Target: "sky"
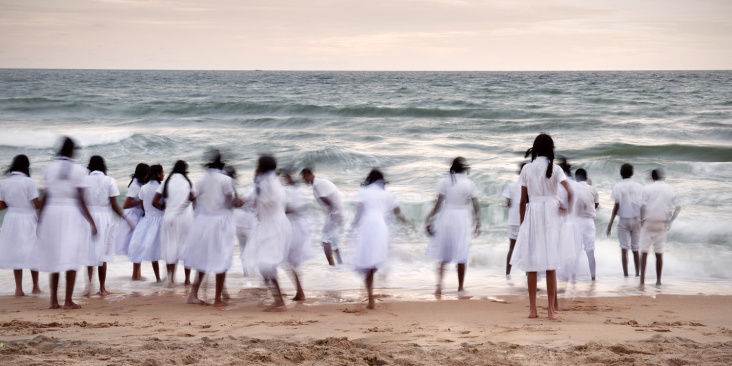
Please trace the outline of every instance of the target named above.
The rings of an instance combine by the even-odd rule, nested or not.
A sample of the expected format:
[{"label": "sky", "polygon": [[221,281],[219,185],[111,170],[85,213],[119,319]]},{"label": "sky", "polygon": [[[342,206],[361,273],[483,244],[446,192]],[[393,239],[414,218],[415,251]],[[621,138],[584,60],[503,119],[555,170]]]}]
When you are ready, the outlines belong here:
[{"label": "sky", "polygon": [[647,70],[732,69],[732,0],[352,0],[0,0],[0,68],[151,69],[246,70]]}]

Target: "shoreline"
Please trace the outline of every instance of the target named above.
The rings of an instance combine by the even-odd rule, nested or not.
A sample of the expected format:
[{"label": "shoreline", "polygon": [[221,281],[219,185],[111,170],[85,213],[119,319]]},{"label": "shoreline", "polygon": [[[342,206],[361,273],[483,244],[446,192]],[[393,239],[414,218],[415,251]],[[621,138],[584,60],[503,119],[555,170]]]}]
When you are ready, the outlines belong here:
[{"label": "shoreline", "polygon": [[[283,313],[263,313],[265,294],[261,291],[244,290],[232,295],[231,306],[221,309],[186,304],[177,293],[164,292],[142,296],[128,294],[104,299],[97,297],[81,300],[82,310],[48,310],[48,295],[20,297],[0,296],[1,332],[0,362],[11,365],[39,364],[51,361],[72,364],[247,364],[363,364],[374,365],[397,364],[522,364],[599,363],[732,364],[732,320],[727,311],[732,295],[669,295],[560,299],[559,320],[548,320],[545,310],[540,310],[540,319],[528,319],[528,296],[514,296],[459,300],[419,301],[393,301],[386,295],[379,296],[376,310],[366,310],[364,303],[288,304],[288,311]],[[537,301],[541,307],[547,302],[544,296]]]}]

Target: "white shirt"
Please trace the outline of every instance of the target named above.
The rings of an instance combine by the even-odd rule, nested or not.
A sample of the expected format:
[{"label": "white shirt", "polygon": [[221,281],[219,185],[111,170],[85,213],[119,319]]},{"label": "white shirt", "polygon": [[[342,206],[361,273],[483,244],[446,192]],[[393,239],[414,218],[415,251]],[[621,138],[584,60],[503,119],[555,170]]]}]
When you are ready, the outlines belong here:
[{"label": "white shirt", "polygon": [[219,215],[229,213],[231,208],[228,206],[227,197],[233,197],[235,192],[234,181],[222,171],[217,169],[207,169],[204,175],[195,185],[194,193],[197,194],[196,199],[196,212],[211,215]]},{"label": "white shirt", "polygon": [[640,218],[640,209],[642,202],[643,186],[640,184],[635,182],[629,177],[614,185],[611,197],[619,206],[618,213],[618,217],[629,219]]},{"label": "white shirt", "polygon": [[643,219],[651,221],[670,221],[675,210],[679,206],[677,193],[673,188],[664,182],[659,180],[643,187],[643,197],[644,215]]},{"label": "white shirt", "polygon": [[337,187],[330,181],[325,179],[315,177],[312,184],[314,196],[321,206],[326,207],[322,199],[323,198],[327,198],[331,205],[331,209],[333,213],[342,213],[343,209],[341,194]]},{"label": "white shirt", "polygon": [[589,185],[586,181],[578,182],[575,186],[575,214],[580,217],[592,218],[596,218],[596,211],[595,204],[599,204],[599,195],[597,189],[593,186]]},{"label": "white shirt", "polygon": [[85,178],[87,187],[84,191],[84,197],[86,205],[90,207],[110,207],[110,203],[109,198],[118,196],[120,193],[115,179],[106,175],[100,171],[93,171]]},{"label": "white shirt", "polygon": [[472,199],[478,197],[478,191],[476,186],[465,174],[460,173],[456,174],[453,174],[439,182],[437,189],[438,194],[444,196],[444,202],[446,206],[464,206],[466,207],[471,204]]},{"label": "white shirt", "polygon": [[399,206],[399,202],[396,196],[390,192],[385,190],[380,183],[376,182],[365,186],[357,195],[355,200],[363,206],[363,215],[377,214],[386,218],[393,212],[393,210]]},{"label": "white shirt", "polygon": [[70,158],[58,158],[47,167],[44,172],[43,183],[45,187],[45,192],[50,204],[54,204],[54,200],[65,201],[62,203],[67,204],[71,202],[74,204],[78,203],[79,196],[78,193],[78,188],[86,188],[86,169],[73,162]]},{"label": "white shirt", "polygon": [[0,201],[3,201],[10,208],[18,208],[35,210],[35,206],[30,202],[34,199],[38,198],[38,191],[34,181],[23,173],[19,172],[11,172],[10,176],[1,182],[0,183]]},{"label": "white shirt", "polygon": [[175,173],[172,174],[167,182],[167,197],[164,197],[163,193],[165,186],[165,182],[161,183],[156,192],[160,194],[165,203],[165,215],[177,215],[185,211],[190,206],[191,202],[189,199],[192,189],[191,185],[182,174]]},{"label": "white shirt", "polygon": [[160,215],[164,212],[156,208],[152,205],[155,194],[160,184],[157,180],[151,180],[140,188],[138,198],[143,201],[143,205],[145,213],[145,215]]},{"label": "white shirt", "polygon": [[531,197],[538,196],[546,196],[553,197],[558,199],[558,191],[560,183],[567,180],[566,175],[560,167],[553,163],[552,178],[546,178],[546,172],[549,161],[547,157],[539,156],[532,162],[524,166],[520,175],[519,180],[521,186],[526,187],[529,198],[529,202],[531,202]]},{"label": "white shirt", "polygon": [[502,195],[506,198],[510,200],[508,218],[508,225],[520,225],[520,208],[519,208],[521,196],[521,186],[517,180],[508,184],[505,188]]}]

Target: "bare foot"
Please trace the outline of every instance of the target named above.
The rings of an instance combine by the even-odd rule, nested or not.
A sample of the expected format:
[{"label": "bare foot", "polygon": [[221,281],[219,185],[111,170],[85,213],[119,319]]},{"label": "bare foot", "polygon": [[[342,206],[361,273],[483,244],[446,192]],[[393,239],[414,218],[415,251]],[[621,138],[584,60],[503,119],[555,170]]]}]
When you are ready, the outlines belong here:
[{"label": "bare foot", "polygon": [[41,294],[42,292],[39,287],[34,287],[32,291],[32,294]]},{"label": "bare foot", "polygon": [[112,293],[110,292],[105,290],[101,290],[98,294],[103,297],[108,295]]},{"label": "bare foot", "polygon": [[146,279],[145,277],[139,276],[137,277],[133,277],[132,276],[131,281],[145,281]]},{"label": "bare foot", "polygon": [[224,290],[223,292],[222,290],[222,294],[221,296],[223,300],[230,300],[231,298],[230,293],[229,295],[228,291]]},{"label": "bare foot", "polygon": [[225,307],[231,305],[227,302],[221,301],[215,301],[213,305],[213,307]]},{"label": "bare foot", "polygon": [[184,283],[184,286],[190,286],[191,284],[190,280],[186,280]]},{"label": "bare foot", "polygon": [[169,282],[166,287],[170,289],[172,289],[176,287],[176,284],[173,282]]},{"label": "bare foot", "polygon": [[367,309],[375,309],[375,302],[373,301],[369,301],[368,306],[367,304]]},{"label": "bare foot", "polygon": [[305,301],[306,299],[306,297],[302,294],[298,293],[295,297],[292,298],[293,301]]},{"label": "bare foot", "polygon": [[71,303],[65,303],[65,305],[63,307],[64,310],[80,309],[81,307],[81,306],[73,302],[69,302]]},{"label": "bare foot", "polygon": [[548,313],[548,318],[551,319],[557,319],[556,313],[551,310],[549,310]]},{"label": "bare foot", "polygon": [[60,307],[59,303],[51,303],[49,307],[49,309],[59,309]]},{"label": "bare foot", "polygon": [[201,305],[203,306],[207,305],[207,303],[201,300],[196,297],[189,297],[187,300],[187,304]]},{"label": "bare foot", "polygon": [[656,287],[661,287],[661,282],[656,282]]},{"label": "bare foot", "polygon": [[285,312],[287,311],[286,307],[284,303],[277,303],[273,304],[263,310],[265,312]]},{"label": "bare foot", "polygon": [[536,318],[538,317],[537,312],[536,310],[531,310],[529,315],[528,318]]},{"label": "bare foot", "polygon": [[438,284],[436,287],[435,293],[435,297],[440,300],[442,292],[441,289],[441,285]]},{"label": "bare foot", "polygon": [[25,293],[22,291],[16,291],[14,295],[16,297],[20,297],[25,296]]}]

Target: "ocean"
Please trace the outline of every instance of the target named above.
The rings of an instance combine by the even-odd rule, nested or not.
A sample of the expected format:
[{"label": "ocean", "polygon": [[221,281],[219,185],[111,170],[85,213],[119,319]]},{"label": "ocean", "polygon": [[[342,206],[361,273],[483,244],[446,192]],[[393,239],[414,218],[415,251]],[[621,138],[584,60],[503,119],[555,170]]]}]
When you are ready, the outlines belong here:
[{"label": "ocean", "polygon": [[[470,176],[479,188],[484,233],[473,240],[465,285],[470,295],[481,298],[526,294],[524,275],[515,270],[511,278],[505,278],[507,209],[501,193],[506,185],[517,178],[517,169],[537,133],[547,132],[555,139],[556,153],[567,157],[574,168],[584,168],[600,194],[596,248],[598,272],[595,284],[583,275],[576,282],[560,284],[561,296],[574,297],[675,294],[732,294],[732,103],[732,71],[547,72],[333,72],[39,70],[0,69],[0,165],[7,167],[15,154],[29,155],[33,178],[40,184],[41,172],[52,159],[61,135],[73,136],[82,146],[77,161],[85,167],[91,155],[102,155],[123,196],[136,163],[162,164],[168,173],[177,159],[188,161],[193,182],[203,173],[204,153],[211,147],[220,149],[239,172],[239,188],[249,186],[258,154],[273,153],[282,168],[314,167],[318,176],[332,180],[345,195],[348,229],[356,206],[352,202],[370,168],[381,167],[413,227],[394,224],[390,263],[376,278],[377,292],[398,299],[432,300],[436,265],[423,255],[428,241],[422,225],[436,198],[436,183],[447,175],[452,158],[463,155],[472,166]],[[662,287],[639,290],[637,278],[623,278],[615,227],[610,239],[604,234],[613,206],[610,196],[613,185],[620,181],[619,167],[627,161],[635,166],[635,180],[647,185],[652,168],[665,168],[668,183],[677,190],[684,208],[668,236]],[[306,294],[323,301],[355,302],[362,298],[362,279],[345,265],[328,269],[317,238],[324,214],[313,201],[309,212],[313,226],[313,245],[318,255],[300,269]],[[132,265],[122,256],[109,265],[108,289],[119,294],[166,292],[157,284],[128,282]],[[262,286],[260,279],[243,277],[237,255],[226,282],[231,292]],[[0,295],[13,294],[12,271],[0,269]],[[444,297],[456,297],[457,282],[454,267],[448,267]],[[650,258],[647,282],[655,281],[654,258]],[[344,233],[342,248],[347,263],[351,247]],[[291,282],[282,270],[284,290],[293,294]],[[153,278],[149,264],[143,264],[143,276]],[[25,291],[30,291],[30,275],[25,272]],[[47,275],[40,280],[47,294]],[[84,287],[81,275],[76,287]]]}]

